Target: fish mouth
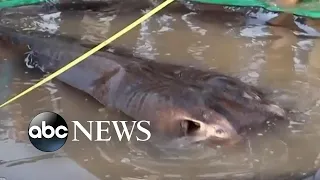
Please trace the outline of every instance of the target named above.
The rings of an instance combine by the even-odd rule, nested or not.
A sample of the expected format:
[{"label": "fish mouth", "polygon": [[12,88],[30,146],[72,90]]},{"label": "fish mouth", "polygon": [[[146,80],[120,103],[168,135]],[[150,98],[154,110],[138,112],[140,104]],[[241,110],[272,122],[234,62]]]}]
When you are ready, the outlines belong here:
[{"label": "fish mouth", "polygon": [[183,130],[184,134],[183,133],[184,136],[180,138],[180,141],[186,142],[188,144],[195,144],[202,143],[202,142],[211,144],[220,145],[233,145],[238,143],[242,141],[244,137],[240,135],[229,123],[223,122],[219,122],[211,124],[207,124],[198,120],[192,119],[186,119],[181,122],[182,124],[181,126]]},{"label": "fish mouth", "polygon": [[209,147],[214,148],[221,146],[226,147],[231,147],[236,146],[243,143],[244,142],[244,138],[243,137],[239,135],[235,135],[235,136],[229,139],[225,139],[216,137],[206,137],[194,135],[190,135],[186,136],[180,137],[172,141],[171,143],[178,144],[179,144],[180,147],[191,146],[195,145],[202,144]]},{"label": "fish mouth", "polygon": [[211,146],[219,146],[217,145],[224,146],[231,146],[236,145],[244,141],[244,138],[240,135],[233,135],[233,136],[227,139],[223,138],[215,137],[216,136],[204,138],[193,136],[194,137],[190,137],[190,139],[194,144],[201,143],[209,144]]}]

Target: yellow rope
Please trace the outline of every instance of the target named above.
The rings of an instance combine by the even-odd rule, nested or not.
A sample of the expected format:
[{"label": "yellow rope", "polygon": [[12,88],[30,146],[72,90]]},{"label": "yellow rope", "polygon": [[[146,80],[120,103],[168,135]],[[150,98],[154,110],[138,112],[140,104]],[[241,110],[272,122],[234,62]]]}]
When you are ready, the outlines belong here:
[{"label": "yellow rope", "polygon": [[111,37],[95,47],[79,57],[60,69],[50,75],[37,83],[31,87],[19,94],[14,97],[1,105],[0,108],[1,108],[12,102],[17,99],[25,95],[40,86],[51,80],[66,71],[82,61],[88,57],[101,49],[105,46],[112,42],[126,33],[156,13],[174,1],[175,0],[166,0],[166,1],[162,3],[150,11],[140,18],[135,21],[131,24],[120,31]]}]

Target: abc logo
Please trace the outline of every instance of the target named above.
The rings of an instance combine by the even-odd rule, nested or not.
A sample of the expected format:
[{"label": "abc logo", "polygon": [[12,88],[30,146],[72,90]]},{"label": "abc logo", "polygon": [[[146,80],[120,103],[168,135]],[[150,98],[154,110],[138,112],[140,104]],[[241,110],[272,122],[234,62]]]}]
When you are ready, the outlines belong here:
[{"label": "abc logo", "polygon": [[32,119],[28,129],[28,134],[30,141],[34,147],[41,151],[46,152],[53,152],[58,150],[66,143],[68,135],[68,127],[66,121],[59,115],[53,112],[42,112]]}]

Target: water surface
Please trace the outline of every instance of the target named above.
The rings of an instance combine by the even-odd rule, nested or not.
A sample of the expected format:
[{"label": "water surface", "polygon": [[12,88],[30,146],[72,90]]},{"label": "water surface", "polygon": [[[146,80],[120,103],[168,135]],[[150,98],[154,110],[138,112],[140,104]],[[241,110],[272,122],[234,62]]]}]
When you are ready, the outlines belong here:
[{"label": "water surface", "polygon": [[[214,69],[239,78],[245,82],[273,90],[277,95],[275,100],[302,113],[296,116],[289,126],[284,128],[282,135],[261,133],[249,140],[245,147],[229,149],[218,147],[213,149],[203,145],[188,147],[172,148],[157,138],[147,143],[119,143],[115,141],[104,143],[89,142],[83,137],[80,142],[68,142],[60,151],[53,153],[42,153],[31,146],[27,138],[26,131],[31,118],[41,111],[53,111],[61,114],[71,127],[71,120],[125,120],[130,119],[117,111],[104,108],[91,98],[55,80],[44,85],[2,109],[0,113],[0,176],[15,180],[52,179],[152,179],[265,179],[269,177],[287,176],[292,172],[299,174],[308,173],[320,165],[320,144],[318,143],[320,135],[320,93],[320,65],[317,51],[320,41],[306,38],[302,39],[297,38],[292,30],[278,27],[268,27],[260,20],[233,15],[202,16],[194,12],[180,12],[167,10],[151,18],[138,27],[117,40],[114,44],[121,45],[133,50],[137,55],[164,62],[196,67],[204,70]],[[1,23],[18,29],[34,29],[54,33],[64,33],[87,42],[99,43],[147,12],[149,9],[115,15],[99,12],[59,12],[44,14],[13,14],[2,17]],[[22,57],[10,50],[3,43],[0,50],[1,75],[0,80],[0,97],[2,102],[39,81],[44,75],[21,66]],[[269,19],[268,14],[264,18]]]}]

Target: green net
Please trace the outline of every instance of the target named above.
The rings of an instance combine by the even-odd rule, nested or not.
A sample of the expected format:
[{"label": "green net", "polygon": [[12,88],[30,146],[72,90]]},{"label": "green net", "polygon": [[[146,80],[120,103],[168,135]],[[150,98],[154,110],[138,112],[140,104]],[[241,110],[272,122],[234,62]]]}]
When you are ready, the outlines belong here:
[{"label": "green net", "polygon": [[320,1],[318,0],[303,0],[303,2],[298,4],[296,7],[292,8],[286,8],[273,5],[270,1],[264,0],[191,0],[191,2],[196,2],[210,4],[224,5],[231,6],[253,7],[261,7],[266,9],[270,11],[279,12],[285,12],[301,16],[304,16],[314,18],[320,18]]},{"label": "green net", "polygon": [[[189,0],[192,2],[196,2],[210,4],[225,5],[229,6],[256,7],[261,7],[266,9],[270,11],[279,12],[285,12],[301,16],[304,16],[314,18],[320,18],[320,0],[303,0],[303,2],[298,4],[296,7],[292,8],[286,8],[273,5],[270,1],[271,0]],[[49,0],[0,0],[0,8],[4,8],[20,6],[36,4],[41,3],[48,1]]]},{"label": "green net", "polygon": [[46,0],[0,0],[0,8],[4,8],[13,7],[27,5],[36,4],[44,2],[46,2]]}]

